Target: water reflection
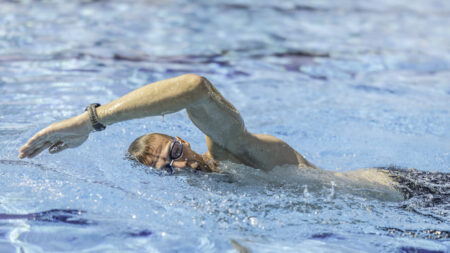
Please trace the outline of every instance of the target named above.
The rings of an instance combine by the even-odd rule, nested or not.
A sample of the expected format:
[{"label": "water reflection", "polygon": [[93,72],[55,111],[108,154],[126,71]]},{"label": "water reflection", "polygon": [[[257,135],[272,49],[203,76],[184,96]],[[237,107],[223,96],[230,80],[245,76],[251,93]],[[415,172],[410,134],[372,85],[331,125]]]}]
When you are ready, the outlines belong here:
[{"label": "water reflection", "polygon": [[[390,1],[284,1],[280,2],[256,1],[136,1],[125,3],[116,1],[26,2],[4,1],[0,9],[0,135],[1,213],[5,215],[25,214],[17,219],[5,219],[0,228],[0,235],[25,233],[2,242],[25,250],[39,248],[49,251],[62,251],[73,247],[75,239],[79,251],[102,247],[126,251],[226,251],[237,245],[256,251],[297,250],[303,248],[319,251],[446,251],[447,247],[440,239],[448,239],[448,196],[415,198],[399,202],[380,187],[358,185],[332,174],[302,174],[290,168],[265,173],[244,167],[224,164],[225,174],[182,174],[169,177],[134,167],[121,156],[132,139],[149,132],[163,132],[173,135],[186,135],[195,150],[204,151],[204,136],[181,114],[167,115],[164,122],[158,119],[130,122],[112,127],[107,132],[92,136],[82,148],[54,156],[44,155],[28,163],[16,161],[17,147],[44,125],[77,114],[93,101],[105,103],[146,83],[190,72],[206,75],[240,111],[251,131],[278,135],[320,167],[333,171],[393,165],[425,171],[449,172],[449,75],[450,63],[449,46],[450,6],[446,1]],[[72,227],[72,219],[97,225]],[[32,222],[26,217],[42,217],[43,221]],[[428,246],[416,247],[424,239]],[[49,237],[57,241],[58,245],[49,243]],[[76,209],[86,212],[78,216]]]}]

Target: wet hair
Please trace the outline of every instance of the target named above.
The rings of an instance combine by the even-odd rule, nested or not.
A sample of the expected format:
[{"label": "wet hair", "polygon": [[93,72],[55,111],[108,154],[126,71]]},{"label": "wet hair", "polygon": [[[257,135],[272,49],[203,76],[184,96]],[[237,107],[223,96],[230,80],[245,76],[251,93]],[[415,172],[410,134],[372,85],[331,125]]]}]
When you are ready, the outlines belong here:
[{"label": "wet hair", "polygon": [[157,147],[155,143],[158,138],[166,138],[169,140],[173,138],[165,134],[155,133],[150,133],[152,134],[147,134],[139,137],[133,141],[130,145],[128,149],[129,154],[131,158],[138,161],[143,164],[147,166],[154,166],[154,161],[152,158],[155,151]]}]

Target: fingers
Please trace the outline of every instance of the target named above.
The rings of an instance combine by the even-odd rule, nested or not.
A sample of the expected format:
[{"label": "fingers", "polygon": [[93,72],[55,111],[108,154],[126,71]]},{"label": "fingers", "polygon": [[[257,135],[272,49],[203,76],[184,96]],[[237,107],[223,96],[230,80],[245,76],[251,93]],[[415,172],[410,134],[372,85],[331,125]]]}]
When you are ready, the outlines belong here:
[{"label": "fingers", "polygon": [[40,146],[34,147],[30,147],[22,148],[19,154],[19,158],[26,158],[26,157],[30,158],[34,157],[40,153],[51,145],[51,142],[44,142],[46,143],[42,143]]},{"label": "fingers", "polygon": [[23,158],[27,157],[39,149],[48,142],[46,136],[48,135],[41,131],[40,131],[31,138],[30,139],[25,145],[23,145],[19,151],[19,158]]},{"label": "fingers", "polygon": [[[47,145],[47,142],[45,142],[40,145],[36,144],[32,145],[25,144],[19,151],[19,156],[17,157],[21,158],[30,157],[31,154],[37,154],[42,150],[41,148],[46,145]],[[36,153],[36,151],[40,151],[38,152]]]},{"label": "fingers", "polygon": [[49,142],[44,143],[41,147],[38,148],[30,154],[28,156],[29,158],[33,158],[34,157],[50,146],[52,144]]},{"label": "fingers", "polygon": [[22,159],[23,158],[32,158],[36,156],[46,149],[49,148],[49,153],[54,154],[59,152],[70,147],[68,145],[61,141],[59,141],[53,144],[48,141],[43,143],[39,146],[34,145],[34,147],[25,147],[25,146],[21,149],[18,157]]}]

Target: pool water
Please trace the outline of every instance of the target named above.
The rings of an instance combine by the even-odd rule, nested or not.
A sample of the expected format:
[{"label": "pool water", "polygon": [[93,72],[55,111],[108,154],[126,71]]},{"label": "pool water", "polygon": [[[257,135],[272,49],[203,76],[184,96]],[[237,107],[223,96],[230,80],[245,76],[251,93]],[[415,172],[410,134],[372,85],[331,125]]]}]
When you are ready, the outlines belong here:
[{"label": "pool water", "polygon": [[4,1],[0,3],[0,239],[0,252],[228,252],[249,250],[253,252],[450,252],[450,206],[448,194],[439,204],[421,199],[390,201],[382,190],[347,186],[342,182],[315,180],[312,172],[303,172],[289,167],[276,169],[268,173],[232,163],[221,164],[225,174],[185,173],[168,176],[132,163],[125,158],[128,145],[138,136],[151,132],[160,132],[185,138],[197,152],[205,152],[204,136],[189,120],[184,112],[116,124],[99,133],[93,133],[81,147],[54,155],[46,153],[32,159],[18,160],[18,149],[36,132],[49,124],[81,113],[89,103],[106,103],[142,85],[186,73],[196,73],[207,77],[240,112],[249,131],[274,135],[284,140],[317,166],[330,171],[347,171],[370,167],[395,166],[433,172],[450,172],[450,1],[393,0],[369,1],[205,1],[160,1]]}]

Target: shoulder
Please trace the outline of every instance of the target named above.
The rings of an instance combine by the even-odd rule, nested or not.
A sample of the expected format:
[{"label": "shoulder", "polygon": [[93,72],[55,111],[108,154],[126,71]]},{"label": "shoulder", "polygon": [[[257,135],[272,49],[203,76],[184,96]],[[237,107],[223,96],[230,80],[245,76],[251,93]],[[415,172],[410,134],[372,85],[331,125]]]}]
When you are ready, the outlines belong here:
[{"label": "shoulder", "polygon": [[302,167],[318,168],[308,161],[284,141],[274,136],[266,134],[256,134],[248,133],[238,140],[235,145],[231,145],[225,148],[215,143],[207,136],[207,143],[210,154],[216,159],[221,160],[229,160],[233,162],[241,163],[252,167],[268,171],[278,166],[287,165],[294,165]]}]

